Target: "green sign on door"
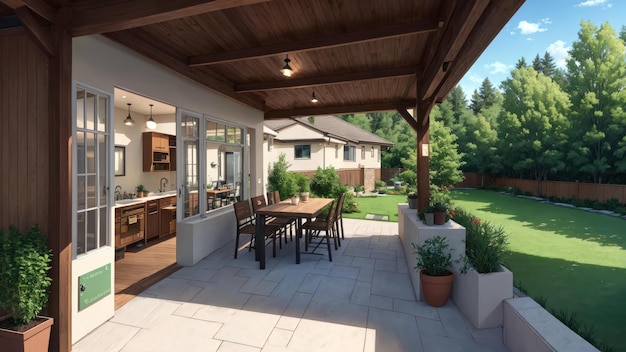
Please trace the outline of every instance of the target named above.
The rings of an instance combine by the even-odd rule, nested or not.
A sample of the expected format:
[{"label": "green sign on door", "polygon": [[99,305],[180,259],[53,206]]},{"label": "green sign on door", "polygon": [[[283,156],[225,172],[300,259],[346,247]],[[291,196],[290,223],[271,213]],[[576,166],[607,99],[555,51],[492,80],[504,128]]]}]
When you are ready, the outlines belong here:
[{"label": "green sign on door", "polygon": [[79,282],[79,311],[93,304],[111,293],[111,264],[107,264],[87,273],[79,277],[78,284]]}]

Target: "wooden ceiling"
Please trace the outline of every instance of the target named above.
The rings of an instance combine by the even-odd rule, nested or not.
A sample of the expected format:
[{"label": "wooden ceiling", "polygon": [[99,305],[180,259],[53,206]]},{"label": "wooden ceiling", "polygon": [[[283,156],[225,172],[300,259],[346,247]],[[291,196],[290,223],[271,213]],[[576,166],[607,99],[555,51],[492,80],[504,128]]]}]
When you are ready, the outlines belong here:
[{"label": "wooden ceiling", "polygon": [[[191,0],[164,1],[158,0],[84,0],[64,2],[40,0],[0,0],[0,15],[12,9],[27,27],[38,27],[30,17],[35,17],[45,33],[45,26],[59,19],[58,13],[69,13],[72,36],[102,34],[117,42],[223,94],[265,112],[266,119],[313,115],[403,109],[422,105],[426,112],[434,104],[442,101],[463,76],[482,52],[525,0],[215,0],[211,1]],[[279,73],[287,54],[294,74],[288,78]],[[310,102],[313,91],[320,102]]]}]

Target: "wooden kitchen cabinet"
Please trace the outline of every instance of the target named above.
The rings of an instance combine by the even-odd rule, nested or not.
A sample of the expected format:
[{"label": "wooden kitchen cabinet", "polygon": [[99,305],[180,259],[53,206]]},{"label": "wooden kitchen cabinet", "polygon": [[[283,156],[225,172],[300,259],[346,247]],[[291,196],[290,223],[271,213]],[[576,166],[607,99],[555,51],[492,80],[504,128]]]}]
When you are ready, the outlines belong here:
[{"label": "wooden kitchen cabinet", "polygon": [[130,205],[125,207],[117,208],[115,211],[115,247],[120,248],[139,241],[143,239],[145,244],[145,203],[139,203],[141,204]]},{"label": "wooden kitchen cabinet", "polygon": [[143,171],[147,172],[156,171],[171,171],[171,147],[170,145],[171,137],[174,137],[174,143],[176,137],[156,132],[144,132],[142,136],[143,142]]},{"label": "wooden kitchen cabinet", "polygon": [[166,236],[172,234],[176,232],[176,196],[171,196],[173,197],[161,198],[159,201],[159,210],[161,222],[160,225],[160,237]]},{"label": "wooden kitchen cabinet", "polygon": [[159,200],[155,199],[147,202],[146,205],[146,236],[147,240],[157,237],[159,237],[160,233],[160,228],[159,205]]}]

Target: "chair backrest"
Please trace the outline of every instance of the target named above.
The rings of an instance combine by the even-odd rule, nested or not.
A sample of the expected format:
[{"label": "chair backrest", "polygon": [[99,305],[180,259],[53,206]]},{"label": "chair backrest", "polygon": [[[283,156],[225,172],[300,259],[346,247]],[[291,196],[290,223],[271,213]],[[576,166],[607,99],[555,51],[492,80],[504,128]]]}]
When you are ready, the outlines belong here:
[{"label": "chair backrest", "polygon": [[336,215],[337,201],[333,200],[333,202],[331,202],[330,208],[326,217],[325,226],[326,224],[326,231],[329,231],[334,225],[334,223]]},{"label": "chair backrest", "polygon": [[256,213],[256,210],[267,205],[264,195],[260,195],[251,198],[252,205],[252,209],[253,213]]},{"label": "chair backrest", "polygon": [[342,211],[346,195],[346,193],[342,193],[338,199],[337,204],[335,218],[338,219],[342,217]]},{"label": "chair backrest", "polygon": [[250,203],[247,199],[234,203],[234,209],[237,222],[238,226],[242,224],[246,224],[252,222],[252,212],[250,207]]},{"label": "chair backrest", "polygon": [[273,197],[273,192],[267,192],[266,195],[267,201],[269,205],[274,204],[275,204],[274,195]]},{"label": "chair backrest", "polygon": [[280,194],[278,190],[276,190],[273,192],[274,200],[277,203],[281,201]]}]

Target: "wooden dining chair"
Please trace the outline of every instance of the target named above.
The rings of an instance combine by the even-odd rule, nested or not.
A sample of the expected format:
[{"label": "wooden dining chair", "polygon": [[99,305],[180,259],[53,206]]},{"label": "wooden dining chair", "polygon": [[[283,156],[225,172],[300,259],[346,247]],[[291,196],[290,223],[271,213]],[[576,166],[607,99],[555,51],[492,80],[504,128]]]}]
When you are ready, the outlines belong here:
[{"label": "wooden dining chair", "polygon": [[[342,214],[343,206],[345,201],[346,193],[344,192],[339,196],[337,205],[336,209],[335,220],[337,239],[339,246],[341,246],[341,240],[342,239],[345,239],[344,234],[343,218]],[[341,238],[339,238],[341,234]]]},{"label": "wooden dining chair", "polygon": [[[274,204],[275,203],[279,203],[281,200],[280,193],[278,190],[274,190],[276,191],[271,192]],[[290,230],[292,230],[296,225],[297,219],[295,218],[286,218],[290,224]],[[293,231],[290,231],[290,241],[293,241]],[[285,243],[287,243],[287,238],[285,235]]]},{"label": "wooden dining chair", "polygon": [[[324,238],[326,242],[328,250],[329,259],[332,263],[332,251],[330,243],[330,238],[333,237],[335,249],[336,251],[338,248],[337,237],[335,231],[335,220],[337,201],[333,201],[330,206],[330,208],[326,217],[325,220],[321,220],[309,221],[303,224],[302,227],[303,232],[306,231],[311,233],[310,238],[306,238],[305,241],[308,241],[314,236],[320,237],[319,236],[323,230],[324,233]],[[312,254],[316,250],[323,241],[321,238],[320,240],[312,251]]]},{"label": "wooden dining chair", "polygon": [[[257,245],[254,241],[256,230],[256,220],[251,210],[250,204],[249,200],[243,200],[233,204],[237,227],[236,232],[236,240],[234,257],[236,260],[239,249],[239,238],[241,234],[246,234],[251,236],[248,247],[250,252],[253,247]],[[276,257],[276,236],[279,230],[275,225],[269,224],[264,225],[264,238],[266,239],[270,238],[273,245],[273,257]]]},{"label": "wooden dining chair", "polygon": [[[285,243],[287,243],[287,230],[289,230],[290,236],[293,236],[293,226],[292,226],[295,221],[295,219],[279,217],[268,217],[266,220],[266,224],[270,224],[278,227],[281,229],[281,233],[285,236]],[[264,195],[260,195],[252,198],[251,197],[252,209],[253,214],[256,214],[256,210],[267,205]],[[279,235],[279,248],[282,249],[282,243]]]}]

